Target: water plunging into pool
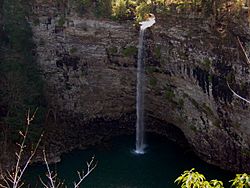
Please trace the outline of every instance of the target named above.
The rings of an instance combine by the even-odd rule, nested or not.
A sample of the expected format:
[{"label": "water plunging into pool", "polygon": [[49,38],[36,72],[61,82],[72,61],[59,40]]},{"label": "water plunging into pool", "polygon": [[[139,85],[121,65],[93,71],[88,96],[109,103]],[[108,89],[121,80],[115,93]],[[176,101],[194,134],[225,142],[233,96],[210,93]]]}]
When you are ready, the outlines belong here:
[{"label": "water plunging into pool", "polygon": [[144,86],[145,88],[144,79],[144,56],[143,52],[144,46],[143,42],[144,40],[144,36],[145,30],[149,27],[150,27],[155,23],[155,19],[154,15],[150,14],[150,16],[146,21],[140,22],[141,26],[140,27],[139,42],[138,51],[137,70],[137,86],[136,105],[137,120],[136,123],[136,148],[135,153],[140,154],[144,154],[145,145],[144,136]]}]

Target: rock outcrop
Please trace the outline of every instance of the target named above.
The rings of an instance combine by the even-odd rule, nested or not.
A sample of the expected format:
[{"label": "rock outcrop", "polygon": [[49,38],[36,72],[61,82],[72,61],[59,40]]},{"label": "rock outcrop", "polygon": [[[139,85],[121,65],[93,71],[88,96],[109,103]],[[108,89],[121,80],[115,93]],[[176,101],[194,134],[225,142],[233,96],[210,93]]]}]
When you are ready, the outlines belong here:
[{"label": "rock outcrop", "polygon": [[[161,120],[161,128],[154,123],[146,123],[147,130],[164,134],[169,124],[173,124],[182,131],[195,153],[204,160],[225,169],[250,172],[250,105],[234,97],[232,92],[228,89],[227,83],[242,96],[249,99],[250,77],[248,64],[237,41],[238,36],[248,50],[250,37],[249,32],[244,26],[237,26],[232,23],[228,25],[225,31],[214,28],[204,18],[186,19],[173,16],[158,20],[154,27],[146,32],[146,52],[145,50],[147,86],[145,104],[145,113],[148,119]],[[37,57],[47,84],[46,92],[50,110],[48,118],[48,126],[56,125],[54,130],[60,130],[60,140],[64,137],[73,138],[78,137],[91,139],[97,132],[107,135],[109,128],[114,129],[122,121],[122,129],[133,130],[134,123],[131,114],[135,114],[136,76],[136,66],[138,35],[138,28],[134,26],[132,22],[121,23],[105,20],[77,16],[70,12],[62,22],[59,9],[52,4],[38,3],[34,8],[35,15],[32,25],[37,48]],[[71,142],[65,149],[81,145],[87,139],[80,139],[76,142]],[[93,126],[91,132],[91,122],[101,122],[102,126]],[[105,122],[115,121],[105,129]],[[55,135],[58,131],[49,134]]]}]

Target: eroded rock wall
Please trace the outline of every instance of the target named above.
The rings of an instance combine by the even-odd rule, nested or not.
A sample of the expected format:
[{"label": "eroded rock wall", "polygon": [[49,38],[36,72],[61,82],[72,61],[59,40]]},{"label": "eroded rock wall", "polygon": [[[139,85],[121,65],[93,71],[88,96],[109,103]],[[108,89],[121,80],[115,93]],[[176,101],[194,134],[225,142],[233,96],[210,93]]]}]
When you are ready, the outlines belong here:
[{"label": "eroded rock wall", "polygon": [[[243,27],[238,29],[233,25],[228,25],[226,32],[212,28],[205,19],[187,19],[170,16],[168,18],[158,20],[154,27],[148,30],[145,39],[146,50],[145,50],[147,86],[146,90],[145,113],[148,118],[158,119],[167,123],[161,125],[167,127],[170,122],[181,129],[194,151],[203,159],[208,162],[226,169],[249,172],[250,166],[250,109],[249,105],[234,97],[228,88],[227,82],[243,97],[250,98],[249,92],[250,84],[249,66],[246,62],[238,43],[236,37],[243,41],[248,50],[249,32]],[[74,127],[85,129],[88,123],[100,118],[103,122],[107,121],[123,119],[124,114],[135,113],[136,87],[136,66],[138,35],[138,27],[133,26],[133,22],[121,23],[84,17],[79,17],[72,12],[67,15],[65,22],[60,24],[61,20],[59,8],[52,4],[37,3],[34,7],[35,14],[33,25],[34,38],[37,45],[38,60],[43,72],[47,85],[46,91],[50,109],[49,118],[58,124],[62,123],[71,128],[71,132],[77,132]],[[152,123],[147,125],[147,130],[161,132],[158,126],[156,130]],[[133,130],[133,123],[129,122],[128,126]]]}]

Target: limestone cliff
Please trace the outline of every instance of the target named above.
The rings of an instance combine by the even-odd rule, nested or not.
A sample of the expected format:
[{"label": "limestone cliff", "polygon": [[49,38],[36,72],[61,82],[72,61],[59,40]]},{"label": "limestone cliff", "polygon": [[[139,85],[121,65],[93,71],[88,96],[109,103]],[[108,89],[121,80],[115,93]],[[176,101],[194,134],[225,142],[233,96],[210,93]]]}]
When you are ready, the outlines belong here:
[{"label": "limestone cliff", "polygon": [[[147,84],[145,106],[147,118],[161,121],[161,127],[155,123],[146,123],[147,129],[162,134],[171,123],[181,129],[196,154],[206,161],[226,169],[249,172],[250,166],[250,106],[242,101],[234,97],[228,88],[227,82],[241,95],[249,99],[250,78],[249,67],[237,41],[237,35],[244,44],[248,50],[250,36],[248,31],[244,26],[229,24],[224,32],[213,27],[203,18],[187,19],[171,16],[159,20],[153,28],[147,31],[146,38],[146,68]],[[115,121],[118,125],[122,121],[122,126],[133,130],[135,107],[137,42],[138,44],[138,28],[134,26],[132,22],[122,23],[84,17],[79,17],[72,12],[67,15],[65,20],[61,20],[59,8],[52,4],[38,3],[33,7],[35,14],[32,25],[37,48],[38,60],[47,84],[47,96],[50,108],[48,119],[50,125],[55,121],[60,131],[52,134],[59,134],[62,140],[64,136],[69,138],[82,137],[90,139],[96,134],[104,131],[105,122]],[[80,141],[68,143],[68,148],[83,144],[86,139],[79,139]],[[103,126],[89,128],[92,122],[99,122]],[[111,132],[117,125],[113,124]]]}]

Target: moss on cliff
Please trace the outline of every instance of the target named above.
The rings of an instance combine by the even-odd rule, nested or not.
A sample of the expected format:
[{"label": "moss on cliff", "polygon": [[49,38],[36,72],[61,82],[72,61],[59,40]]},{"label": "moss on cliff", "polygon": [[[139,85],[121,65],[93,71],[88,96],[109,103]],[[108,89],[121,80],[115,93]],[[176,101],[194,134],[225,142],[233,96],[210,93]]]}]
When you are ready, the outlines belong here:
[{"label": "moss on cliff", "polygon": [[127,57],[129,57],[137,55],[137,53],[138,49],[134,46],[129,46],[127,47],[122,50],[122,54]]}]

